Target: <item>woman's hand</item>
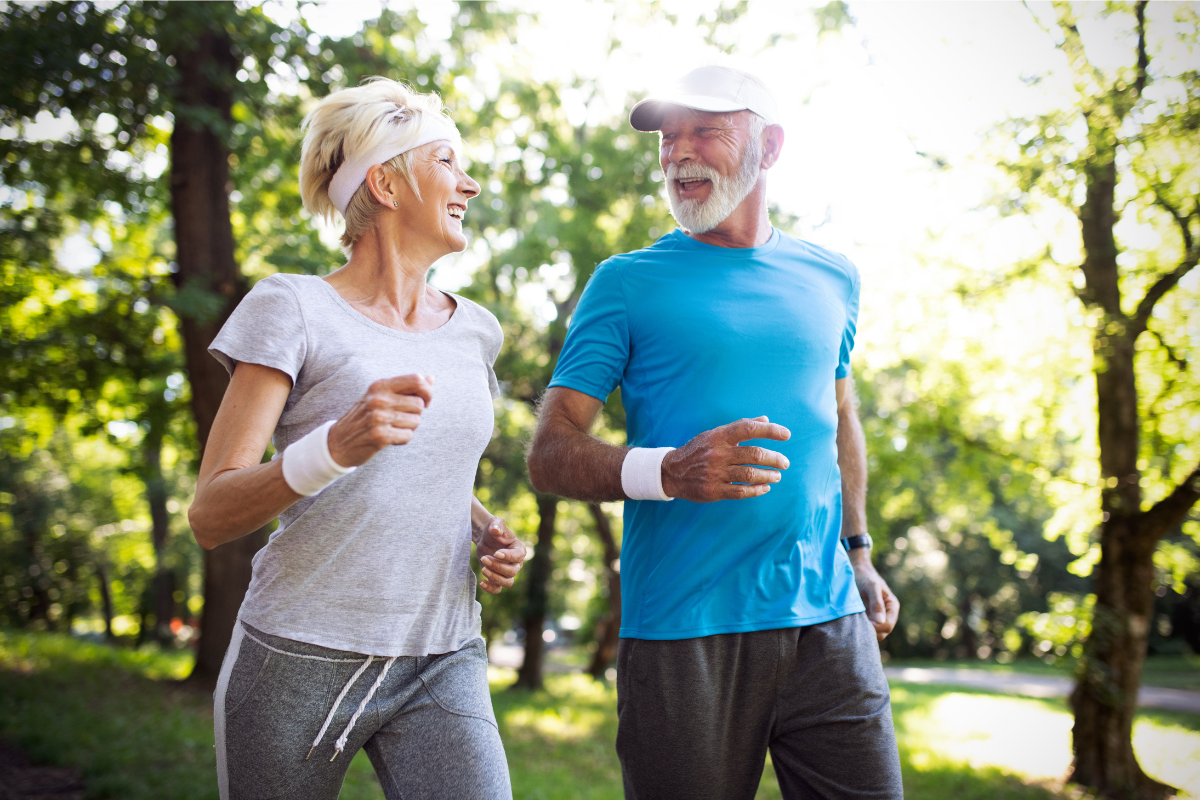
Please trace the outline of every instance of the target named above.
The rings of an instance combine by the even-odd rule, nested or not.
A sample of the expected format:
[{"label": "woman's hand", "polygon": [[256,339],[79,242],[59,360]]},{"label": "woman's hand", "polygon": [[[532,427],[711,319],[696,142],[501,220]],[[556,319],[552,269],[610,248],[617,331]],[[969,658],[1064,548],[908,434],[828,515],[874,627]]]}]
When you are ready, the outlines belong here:
[{"label": "woman's hand", "polygon": [[508,527],[502,518],[493,516],[487,523],[477,545],[477,552],[480,558],[484,578],[479,585],[485,591],[494,595],[498,594],[505,588],[513,586],[514,580],[527,556],[527,550],[525,546]]},{"label": "woman's hand", "polygon": [[365,395],[329,430],[328,443],[330,454],[337,463],[344,467],[360,466],[385,447],[408,444],[420,422],[420,415],[432,400],[433,377],[411,374],[377,381],[371,385]]}]

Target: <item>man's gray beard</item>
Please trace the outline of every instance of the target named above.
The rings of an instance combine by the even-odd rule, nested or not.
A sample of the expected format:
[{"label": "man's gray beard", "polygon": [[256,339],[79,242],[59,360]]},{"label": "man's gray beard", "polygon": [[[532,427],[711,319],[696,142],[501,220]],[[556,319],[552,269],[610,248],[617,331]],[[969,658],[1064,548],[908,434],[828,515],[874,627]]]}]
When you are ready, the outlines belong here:
[{"label": "man's gray beard", "polygon": [[[740,205],[757,183],[761,158],[759,149],[752,140],[744,148],[737,173],[731,177],[722,176],[711,167],[693,162],[681,165],[669,164],[666,172],[667,192],[671,213],[681,227],[694,234],[702,234],[711,230],[728,218]],[[680,200],[677,196],[675,181],[684,178],[707,178],[713,184],[707,200]]]}]

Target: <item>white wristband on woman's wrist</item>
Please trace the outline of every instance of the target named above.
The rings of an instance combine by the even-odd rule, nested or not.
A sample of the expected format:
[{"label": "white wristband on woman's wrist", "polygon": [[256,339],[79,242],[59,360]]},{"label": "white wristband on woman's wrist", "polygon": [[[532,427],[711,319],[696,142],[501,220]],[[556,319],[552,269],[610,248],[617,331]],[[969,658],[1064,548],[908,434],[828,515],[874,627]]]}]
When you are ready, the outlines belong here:
[{"label": "white wristband on woman's wrist", "polygon": [[328,433],[336,421],[328,421],[284,449],[282,470],[285,481],[292,490],[303,496],[314,496],[337,479],[355,470],[356,467],[341,467],[331,456],[328,446]]},{"label": "white wristband on woman's wrist", "polygon": [[662,487],[662,462],[666,454],[676,448],[668,447],[659,448],[633,448],[628,451],[622,464],[621,479],[623,492],[632,500],[642,500],[668,501],[674,499],[666,495]]}]

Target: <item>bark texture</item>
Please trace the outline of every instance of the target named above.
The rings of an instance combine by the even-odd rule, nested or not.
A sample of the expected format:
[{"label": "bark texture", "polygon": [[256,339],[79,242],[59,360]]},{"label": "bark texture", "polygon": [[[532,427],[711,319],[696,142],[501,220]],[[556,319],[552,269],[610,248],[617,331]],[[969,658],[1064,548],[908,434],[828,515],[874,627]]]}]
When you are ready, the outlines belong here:
[{"label": "bark texture", "polygon": [[155,553],[156,569],[153,585],[153,602],[152,609],[155,620],[153,638],[160,643],[166,643],[174,637],[169,627],[176,608],[174,599],[175,583],[174,576],[167,561],[167,548],[169,533],[168,490],[161,466],[162,432],[153,428],[143,444],[143,460],[142,471],[151,521],[151,538]]},{"label": "bark texture", "polygon": [[539,518],[536,547],[524,575],[528,588],[527,601],[523,619],[523,627],[525,632],[524,659],[513,688],[540,689],[543,684],[543,679],[545,644],[543,635],[548,607],[548,584],[552,569],[553,538],[557,512],[558,499],[550,495],[537,495]]},{"label": "bark texture", "polygon": [[[229,380],[223,368],[206,350],[247,289],[235,258],[234,239],[230,220],[227,136],[236,63],[228,37],[216,26],[197,30],[188,47],[175,54],[179,77],[174,129],[171,136],[171,198],[177,248],[175,280],[179,294],[177,302],[200,449],[202,453]],[[265,529],[205,553],[204,606],[193,681],[214,683],[251,575],[250,559],[265,542]],[[166,4],[164,14],[188,15],[187,4]]]},{"label": "bark texture", "polygon": [[611,522],[598,503],[590,503],[588,507],[595,523],[597,535],[603,545],[608,592],[609,609],[602,619],[596,624],[595,637],[597,646],[589,667],[589,672],[594,680],[605,680],[605,672],[615,658],[619,642],[619,635],[621,623],[621,592],[619,562],[620,552],[613,535]]}]

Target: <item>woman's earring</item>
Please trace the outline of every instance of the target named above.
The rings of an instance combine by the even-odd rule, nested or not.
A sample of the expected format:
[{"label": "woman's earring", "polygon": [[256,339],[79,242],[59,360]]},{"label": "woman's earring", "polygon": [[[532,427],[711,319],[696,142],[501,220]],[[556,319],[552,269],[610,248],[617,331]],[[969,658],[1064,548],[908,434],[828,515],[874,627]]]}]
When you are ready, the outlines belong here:
[{"label": "woman's earring", "polygon": [[396,208],[398,208],[398,203],[397,201],[393,201],[393,206]]}]

